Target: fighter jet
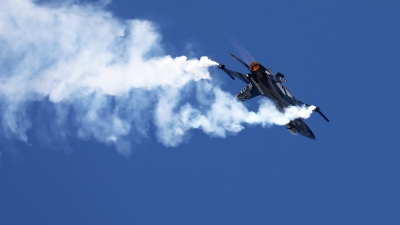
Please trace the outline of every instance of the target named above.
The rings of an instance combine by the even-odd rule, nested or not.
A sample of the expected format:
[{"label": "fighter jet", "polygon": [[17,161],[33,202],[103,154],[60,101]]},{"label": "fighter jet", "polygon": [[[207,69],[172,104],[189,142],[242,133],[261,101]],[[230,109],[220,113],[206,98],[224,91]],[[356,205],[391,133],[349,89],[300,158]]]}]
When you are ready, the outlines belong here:
[{"label": "fighter jet", "polygon": [[[237,99],[243,102],[260,95],[269,98],[275,105],[279,111],[284,112],[284,109],[290,106],[312,106],[296,99],[291,93],[283,84],[286,80],[284,75],[279,72],[274,75],[272,70],[263,66],[258,62],[255,61],[250,64],[250,66],[232,54],[230,55],[243,65],[250,71],[247,75],[227,69],[224,64],[219,64],[218,68],[222,70],[233,80],[236,78],[246,83],[248,85],[236,95]],[[296,135],[298,134],[315,140],[315,136],[311,130],[300,117],[289,122],[286,127],[290,133]],[[328,118],[321,112],[319,107],[317,107],[313,110],[318,113],[328,122],[329,122]]]}]

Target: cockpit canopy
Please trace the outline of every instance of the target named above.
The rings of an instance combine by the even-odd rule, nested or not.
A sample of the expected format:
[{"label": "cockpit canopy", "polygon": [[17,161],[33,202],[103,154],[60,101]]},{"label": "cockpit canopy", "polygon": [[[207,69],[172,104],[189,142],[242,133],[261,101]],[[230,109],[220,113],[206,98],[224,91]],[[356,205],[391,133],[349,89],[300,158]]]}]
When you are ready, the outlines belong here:
[{"label": "cockpit canopy", "polygon": [[286,127],[291,134],[296,135],[298,134],[298,132],[296,128],[292,125],[289,123],[285,125],[287,126]]}]

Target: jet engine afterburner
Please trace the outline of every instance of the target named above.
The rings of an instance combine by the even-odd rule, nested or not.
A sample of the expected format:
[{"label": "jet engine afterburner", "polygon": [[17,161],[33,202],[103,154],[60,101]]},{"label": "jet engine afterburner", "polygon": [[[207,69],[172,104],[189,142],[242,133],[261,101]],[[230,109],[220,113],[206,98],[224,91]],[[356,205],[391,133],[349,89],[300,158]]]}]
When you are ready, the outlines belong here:
[{"label": "jet engine afterburner", "polygon": [[260,68],[260,64],[257,62],[255,61],[251,63],[250,66],[250,70],[254,72],[258,70]]}]

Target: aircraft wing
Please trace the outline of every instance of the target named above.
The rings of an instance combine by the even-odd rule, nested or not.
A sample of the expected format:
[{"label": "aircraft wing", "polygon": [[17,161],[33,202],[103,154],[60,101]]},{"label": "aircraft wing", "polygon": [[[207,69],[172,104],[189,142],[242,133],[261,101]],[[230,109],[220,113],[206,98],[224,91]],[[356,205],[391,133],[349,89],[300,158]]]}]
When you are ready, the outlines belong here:
[{"label": "aircraft wing", "polygon": [[320,107],[318,107],[314,110],[321,115],[327,122],[330,122],[328,118],[320,111]]},{"label": "aircraft wing", "polygon": [[252,83],[249,83],[248,85],[237,94],[236,93],[236,98],[241,101],[243,102],[247,100],[255,97],[260,95],[260,92],[254,87]]},{"label": "aircraft wing", "polygon": [[239,72],[233,71],[226,68],[225,69],[225,65],[221,64],[217,67],[222,70],[233,80],[235,79],[235,77],[248,84],[251,82],[246,78],[246,76],[245,75]]},{"label": "aircraft wing", "polygon": [[[322,118],[323,116],[323,120],[324,119],[328,122],[330,122],[328,118],[320,111],[320,107],[316,106],[316,109],[313,110],[315,111],[319,114],[320,114]],[[310,106],[309,104],[302,102],[298,100],[297,100],[298,102],[307,106],[307,107]]]}]

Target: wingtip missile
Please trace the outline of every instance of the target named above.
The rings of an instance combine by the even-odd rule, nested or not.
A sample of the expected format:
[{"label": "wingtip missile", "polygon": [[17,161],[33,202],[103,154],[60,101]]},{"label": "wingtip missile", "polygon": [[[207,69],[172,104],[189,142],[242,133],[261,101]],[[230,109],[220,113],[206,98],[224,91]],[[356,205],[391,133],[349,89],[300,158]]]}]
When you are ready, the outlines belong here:
[{"label": "wingtip missile", "polygon": [[327,122],[330,122],[328,118],[320,111],[320,107],[316,107],[315,111],[321,115]]},{"label": "wingtip missile", "polygon": [[230,74],[229,70],[226,69],[224,64],[220,64],[219,63],[218,68],[222,70],[233,80],[235,80],[235,78]]}]

